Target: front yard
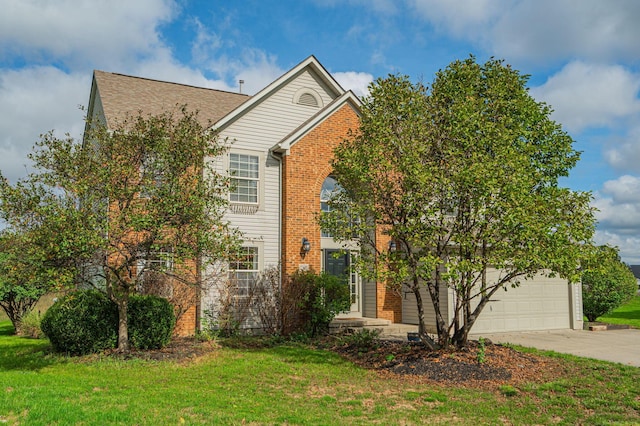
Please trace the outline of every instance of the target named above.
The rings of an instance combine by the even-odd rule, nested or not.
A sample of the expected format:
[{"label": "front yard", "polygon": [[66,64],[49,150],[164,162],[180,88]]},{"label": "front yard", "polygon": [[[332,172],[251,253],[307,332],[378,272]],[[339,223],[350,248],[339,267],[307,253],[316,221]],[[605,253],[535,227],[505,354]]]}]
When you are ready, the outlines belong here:
[{"label": "front yard", "polygon": [[[3,321],[0,325],[0,423],[37,425],[68,424],[369,424],[571,424],[640,423],[640,369],[568,356],[547,357],[538,353],[530,356],[544,358],[557,367],[551,375],[513,379],[478,381],[473,385],[433,380],[417,380],[413,377],[362,368],[332,352],[294,343],[266,344],[240,344],[236,341],[192,342],[198,349],[178,358],[157,359],[123,358],[106,355],[72,358],[48,354],[48,341],[26,339],[10,335],[10,324]],[[487,365],[494,355],[487,350]]]}]

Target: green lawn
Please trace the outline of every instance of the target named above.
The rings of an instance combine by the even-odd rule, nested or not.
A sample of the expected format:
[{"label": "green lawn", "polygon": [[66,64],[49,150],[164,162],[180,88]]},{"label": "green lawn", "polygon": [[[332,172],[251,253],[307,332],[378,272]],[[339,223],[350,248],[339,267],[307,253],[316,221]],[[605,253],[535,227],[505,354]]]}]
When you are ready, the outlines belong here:
[{"label": "green lawn", "polygon": [[640,328],[640,295],[636,295],[633,299],[608,314],[598,318],[598,321],[614,324],[624,324],[629,325],[635,328]]},{"label": "green lawn", "polygon": [[374,372],[361,369],[331,353],[293,344],[260,349],[237,349],[222,347],[202,358],[191,362],[120,360],[105,356],[70,358],[48,354],[48,341],[26,339],[10,335],[10,323],[0,322],[0,423],[37,425],[174,424],[406,424],[577,424],[640,423],[640,369],[626,366],[565,356],[566,375],[550,382],[530,383],[515,387],[481,390],[452,386],[419,385],[380,377]]}]

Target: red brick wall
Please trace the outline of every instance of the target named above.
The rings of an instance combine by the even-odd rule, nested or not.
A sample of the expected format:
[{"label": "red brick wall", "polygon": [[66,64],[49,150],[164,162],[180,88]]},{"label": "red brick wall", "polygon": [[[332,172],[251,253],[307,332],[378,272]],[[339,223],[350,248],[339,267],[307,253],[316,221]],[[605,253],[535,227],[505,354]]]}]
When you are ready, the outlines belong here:
[{"label": "red brick wall", "polygon": [[177,321],[174,330],[173,334],[176,336],[191,336],[195,335],[196,329],[196,306],[192,305],[183,313]]},{"label": "red brick wall", "polygon": [[[384,282],[378,282],[376,285],[376,312],[377,318],[381,318],[389,320],[396,323],[402,323],[402,300],[401,295],[397,292],[388,288]],[[376,244],[379,251],[388,250],[388,247],[390,240],[389,236],[384,234],[381,229],[376,229]],[[379,265],[379,267],[384,267],[384,265]]]},{"label": "red brick wall", "polygon": [[[282,262],[284,274],[288,275],[298,270],[302,264],[319,273],[321,267],[320,229],[317,223],[317,216],[320,212],[320,192],[322,184],[332,171],[330,163],[334,148],[346,137],[349,129],[356,129],[359,124],[358,114],[349,106],[345,105],[294,144],[283,160]],[[386,290],[384,284],[378,283],[377,288],[377,316],[397,322],[401,321],[401,299],[399,295]],[[310,252],[303,258],[300,252],[302,238],[306,237],[312,246]],[[388,245],[388,240],[380,240],[380,244]]]}]

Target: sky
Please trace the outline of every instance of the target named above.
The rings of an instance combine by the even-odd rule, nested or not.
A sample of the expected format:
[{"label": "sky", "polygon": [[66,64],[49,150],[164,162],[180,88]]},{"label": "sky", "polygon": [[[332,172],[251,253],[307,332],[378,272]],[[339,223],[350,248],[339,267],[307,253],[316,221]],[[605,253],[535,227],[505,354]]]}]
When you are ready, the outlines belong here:
[{"label": "sky", "polygon": [[595,243],[617,246],[625,263],[640,264],[640,43],[640,1],[629,0],[147,0],[0,0],[0,172],[12,182],[32,171],[26,158],[40,134],[50,131],[80,138],[84,127],[82,107],[88,105],[92,73],[95,69],[237,92],[239,80],[244,80],[243,93],[253,94],[309,56],[314,55],[345,89],[351,89],[359,96],[366,95],[369,82],[389,74],[401,74],[429,84],[437,72],[455,60],[474,55],[481,63],[495,56],[530,77],[528,86],[533,97],[554,107],[553,117],[575,140],[574,148],[582,152],[582,160],[561,183],[575,190],[591,191],[598,221]]}]

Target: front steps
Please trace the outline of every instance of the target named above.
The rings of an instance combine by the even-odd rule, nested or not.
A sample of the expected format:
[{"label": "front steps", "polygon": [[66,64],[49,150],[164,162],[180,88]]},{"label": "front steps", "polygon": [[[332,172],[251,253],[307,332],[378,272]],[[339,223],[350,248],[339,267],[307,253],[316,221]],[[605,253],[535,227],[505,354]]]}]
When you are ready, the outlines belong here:
[{"label": "front steps", "polygon": [[337,318],[332,321],[330,325],[330,333],[334,334],[344,332],[356,332],[364,329],[375,330],[379,330],[381,339],[407,340],[407,332],[418,332],[418,326],[409,324],[393,323],[389,320],[374,318],[366,318]]}]

